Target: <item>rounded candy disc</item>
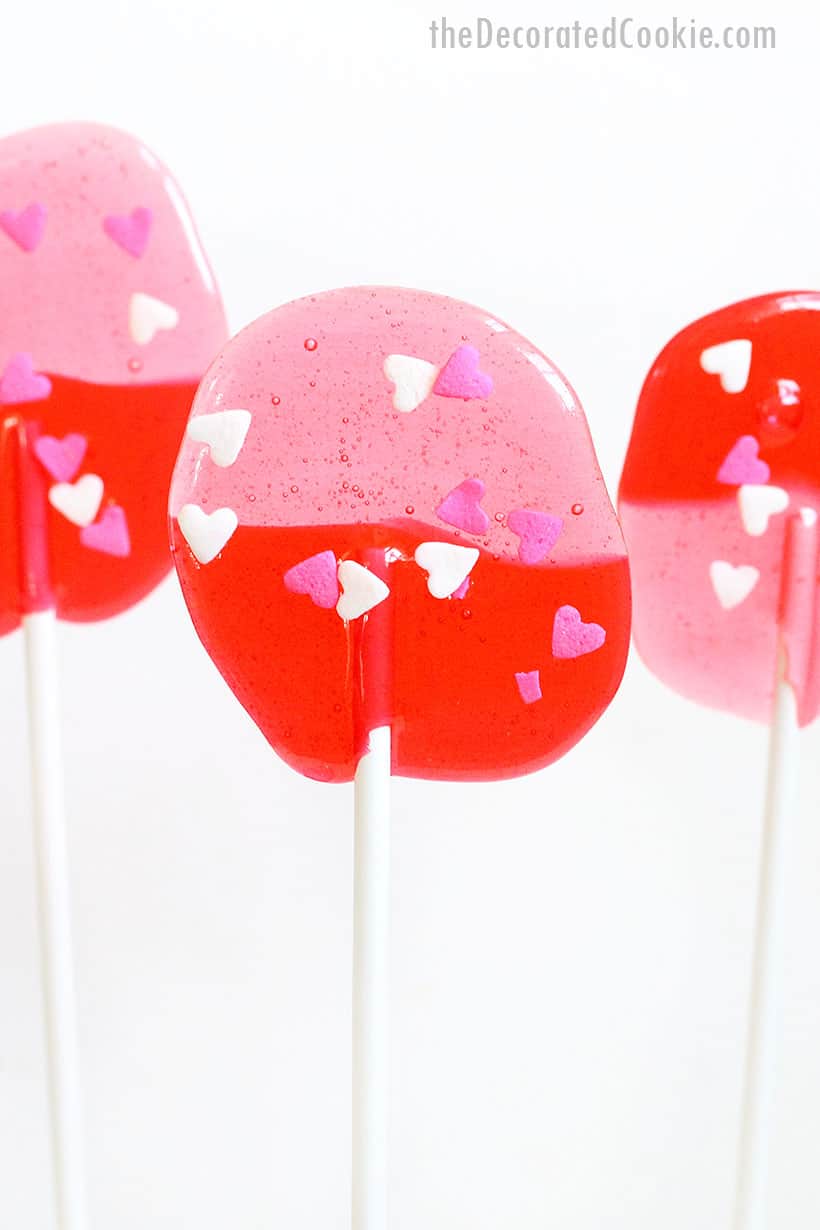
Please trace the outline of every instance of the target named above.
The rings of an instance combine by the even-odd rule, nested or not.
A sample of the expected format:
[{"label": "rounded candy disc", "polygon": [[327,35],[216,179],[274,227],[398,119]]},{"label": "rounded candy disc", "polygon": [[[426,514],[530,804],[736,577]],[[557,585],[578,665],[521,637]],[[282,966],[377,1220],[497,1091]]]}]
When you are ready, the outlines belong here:
[{"label": "rounded candy disc", "polygon": [[521,774],[547,765],[570,748],[603,712],[621,680],[629,637],[629,582],[625,551],[578,401],[557,368],[530,343],[486,312],[440,296],[400,289],[358,288],[312,296],[277,309],[249,326],[226,346],[201,384],[174,477],[171,506],[175,559],[186,599],[201,638],[227,681],[280,755],[303,774],[323,780],[348,781],[374,727],[392,725],[394,773],[436,779],[493,779]]},{"label": "rounded candy disc", "polygon": [[672,339],[655,362],[642,390],[620,489],[620,511],[630,553],[635,599],[636,645],[650,669],[681,694],[711,706],[765,722],[770,720],[779,639],[787,652],[787,675],[797,692],[801,725],[813,720],[820,706],[820,658],[817,653],[817,513],[820,508],[820,435],[815,401],[820,393],[820,293],[798,292],[769,295],[742,302],[700,319]]},{"label": "rounded candy disc", "polygon": [[[219,296],[183,198],[167,170],[140,142],[115,130],[87,123],[35,128],[0,141],[0,634],[15,628],[23,612],[53,604],[62,619],[91,620],[114,614],[146,594],[169,569],[165,494],[196,385],[227,333]],[[37,567],[21,548],[21,532],[43,540]],[[33,573],[47,573],[48,596]]]}]

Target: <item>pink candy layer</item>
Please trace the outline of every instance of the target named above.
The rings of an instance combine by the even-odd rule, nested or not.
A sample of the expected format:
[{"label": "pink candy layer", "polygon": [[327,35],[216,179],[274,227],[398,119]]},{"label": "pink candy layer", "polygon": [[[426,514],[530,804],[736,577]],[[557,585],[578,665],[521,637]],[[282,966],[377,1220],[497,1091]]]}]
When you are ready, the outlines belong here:
[{"label": "pink candy layer", "polygon": [[[67,124],[34,129],[7,138],[0,143],[0,217],[7,219],[0,235],[0,372],[17,352],[30,353],[36,369],[103,384],[139,384],[197,380],[224,340],[226,328],[219,297],[184,199],[167,170],[145,146],[126,134],[94,124]],[[158,331],[149,343],[139,346],[129,333],[129,307],[132,294],[144,294],[168,304],[180,314],[176,328]],[[138,211],[151,211],[151,224],[145,239],[145,215]]]},{"label": "pink candy layer", "polygon": [[[562,516],[564,526],[549,558],[570,564],[625,555],[602,478],[594,464],[587,428],[576,396],[554,364],[515,331],[469,305],[416,291],[365,287],[331,292],[290,303],[247,327],[211,367],[196,398],[194,415],[241,407],[253,413],[246,443],[234,464],[225,468],[203,463],[204,445],[185,439],[172,490],[172,514],[192,498],[206,510],[231,506],[244,526],[288,526],[401,521],[449,530],[436,511],[450,492],[467,479],[479,478],[487,488],[481,504],[490,521],[484,534],[461,534],[465,544],[483,546],[502,558],[517,559],[521,540],[506,525],[508,513],[524,507]],[[383,371],[386,357],[397,354],[425,360],[441,370],[459,348],[468,344],[478,350],[480,371],[492,379],[492,391],[486,398],[456,399],[432,392],[410,413],[393,409],[394,387]]]}]

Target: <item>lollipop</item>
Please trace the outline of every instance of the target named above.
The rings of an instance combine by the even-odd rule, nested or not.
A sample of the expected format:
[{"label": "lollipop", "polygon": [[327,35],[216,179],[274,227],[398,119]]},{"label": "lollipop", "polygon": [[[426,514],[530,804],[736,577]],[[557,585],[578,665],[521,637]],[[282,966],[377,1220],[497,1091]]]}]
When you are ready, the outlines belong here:
[{"label": "lollipop", "polygon": [[[106,617],[131,605],[154,587],[169,568],[161,484],[169,476],[195,387],[227,331],[216,288],[179,189],[156,158],[132,137],[93,124],[47,126],[8,138],[0,144],[0,405],[2,413],[0,508],[0,632],[10,631],[28,612],[53,608],[61,618],[85,621]],[[42,502],[43,559],[24,558],[25,536],[20,534],[21,486],[33,502]]]},{"label": "lollipop", "polygon": [[779,952],[776,943],[781,906],[782,838],[794,789],[796,730],[816,718],[820,701],[820,662],[817,656],[818,509],[820,505],[820,435],[812,411],[820,336],[820,294],[803,292],[757,297],[706,317],[676,336],[658,357],[642,390],[620,489],[620,512],[629,547],[634,586],[636,643],[649,668],[683,695],[741,716],[771,723],[772,734],[761,877],[761,890],[736,1215],[736,1230],[763,1224],[768,1114],[773,1072]]},{"label": "lollipop", "polygon": [[[557,369],[529,343],[486,313],[444,298],[408,291],[361,288],[317,295],[282,307],[244,330],[219,356],[197,396],[171,492],[176,567],[198,632],[225,678],[279,754],[302,773],[326,781],[350,781],[371,729],[391,725],[394,774],[472,780],[511,777],[543,767],[568,750],[593,724],[617,690],[623,669],[629,620],[628,575],[623,546],[577,399]],[[381,675],[362,690],[362,670]]]},{"label": "lollipop", "polygon": [[484,311],[441,297],[408,290],[360,288],[313,296],[282,307],[249,326],[223,350],[199,388],[171,488],[172,540],[183,592],[199,635],[224,677],[279,754],[307,777],[356,783],[354,1014],[354,1227],[379,1230],[384,1226],[387,853],[389,774],[453,780],[495,780],[542,768],[568,750],[599,717],[619,686],[629,638],[629,581],[625,551],[578,401],[557,368],[527,341]]},{"label": "lollipop", "polygon": [[27,647],[35,812],[58,1225],[64,1230],[81,1230],[85,1223],[76,1066],[54,638],[55,619],[95,621],[127,608],[152,589],[169,568],[164,496],[196,383],[227,332],[219,297],[180,191],[160,162],[134,138],[97,125],[73,124],[34,129],[0,142],[0,492],[0,635],[24,624]]}]

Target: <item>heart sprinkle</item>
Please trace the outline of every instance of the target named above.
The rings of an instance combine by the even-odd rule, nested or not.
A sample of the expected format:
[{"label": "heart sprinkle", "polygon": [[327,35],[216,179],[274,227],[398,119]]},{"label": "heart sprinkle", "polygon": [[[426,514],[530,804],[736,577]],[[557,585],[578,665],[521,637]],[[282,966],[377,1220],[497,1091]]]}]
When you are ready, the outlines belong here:
[{"label": "heart sprinkle", "polygon": [[35,372],[31,355],[24,353],[17,353],[10,358],[0,378],[0,405],[22,404],[46,399],[50,396],[52,389],[51,382],[47,376]]},{"label": "heart sprinkle", "polygon": [[286,589],[295,594],[309,596],[312,602],[321,608],[332,609],[336,607],[340,594],[337,572],[338,564],[334,553],[329,549],[307,558],[293,566],[284,574],[283,581]]},{"label": "heart sprinkle", "polygon": [[468,533],[478,535],[486,533],[490,523],[488,516],[480,506],[480,502],[485,493],[485,484],[479,478],[468,478],[447,494],[436,510],[436,515],[444,522]]},{"label": "heart sprinkle", "polygon": [[0,212],[0,228],[24,251],[28,253],[35,251],[40,244],[44,235],[47,217],[47,209],[39,202],[32,202],[20,211],[6,210]]},{"label": "heart sprinkle", "polygon": [[142,257],[148,245],[153,221],[153,213],[149,208],[139,207],[127,215],[109,215],[103,219],[103,228],[111,240],[136,260]]},{"label": "heart sprinkle", "polygon": [[717,599],[724,610],[730,610],[740,605],[750,594],[758,583],[760,576],[759,570],[751,565],[734,566],[726,561],[716,560],[710,564],[709,575]]},{"label": "heart sprinkle", "polygon": [[244,444],[252,419],[251,413],[245,409],[230,409],[198,416],[188,422],[186,433],[189,438],[208,445],[211,459],[219,467],[229,467],[235,462]]},{"label": "heart sprinkle", "polygon": [[705,349],[700,356],[700,367],[708,374],[719,375],[722,389],[727,393],[736,394],[744,390],[748,380],[752,356],[752,342],[747,339],[734,339]]},{"label": "heart sprinkle", "polygon": [[61,439],[46,434],[37,438],[34,445],[34,453],[47,472],[58,482],[69,482],[77,475],[87,450],[88,442],[85,436],[71,432]]},{"label": "heart sprinkle", "polygon": [[475,347],[465,344],[457,348],[440,371],[433,387],[434,394],[441,396],[466,400],[487,398],[493,392],[493,378],[479,370],[479,352]]},{"label": "heart sprinkle", "polygon": [[515,672],[515,679],[521,698],[525,704],[531,704],[543,698],[540,683],[540,670],[525,672]]},{"label": "heart sprinkle", "polygon": [[177,518],[180,531],[200,564],[207,565],[220,554],[238,526],[238,517],[232,509],[224,507],[207,514],[198,505],[186,504],[180,510]]},{"label": "heart sprinkle", "polygon": [[386,599],[390,592],[388,586],[377,575],[353,560],[343,560],[338,567],[338,579],[343,591],[336,605],[337,613],[345,622],[349,622],[365,614]]},{"label": "heart sprinkle", "polygon": [[770,466],[759,458],[759,443],[754,436],[745,435],[740,437],[732,447],[718,470],[717,479],[720,483],[729,485],[764,484],[768,482],[770,477]]},{"label": "heart sprinkle", "polygon": [[134,342],[139,345],[147,345],[152,341],[158,331],[174,330],[179,321],[179,313],[175,308],[161,300],[137,291],[131,298],[129,308],[129,332]]},{"label": "heart sprinkle", "polygon": [[512,532],[521,538],[518,553],[520,561],[526,564],[537,564],[547,556],[559,538],[563,525],[563,519],[547,513],[524,509],[516,509],[508,515],[507,523]]},{"label": "heart sprinkle", "polygon": [[113,504],[106,508],[99,520],[82,528],[80,535],[80,541],[84,546],[118,558],[127,558],[131,552],[131,545],[126,514],[120,506]]},{"label": "heart sprinkle", "polygon": [[750,536],[761,537],[767,530],[771,516],[785,511],[789,504],[789,493],[780,487],[761,485],[742,485],[738,491],[738,506],[743,527]]},{"label": "heart sprinkle", "polygon": [[431,541],[420,544],[415,550],[414,559],[419,566],[428,573],[427,589],[434,598],[445,599],[455,594],[467,580],[479,557],[479,549],[470,547],[465,547],[445,542]]},{"label": "heart sprinkle", "polygon": [[86,474],[73,483],[65,482],[56,483],[49,489],[48,498],[52,506],[68,520],[77,526],[84,527],[89,526],[97,517],[104,491],[104,482],[97,474]]},{"label": "heart sprinkle", "polygon": [[427,399],[431,393],[439,371],[435,365],[425,360],[400,354],[392,354],[385,359],[383,369],[385,377],[394,384],[393,405],[395,410],[405,413],[412,412]]},{"label": "heart sprinkle", "polygon": [[596,623],[583,623],[579,612],[573,605],[563,605],[556,613],[553,626],[552,651],[554,657],[560,659],[573,659],[595,651],[604,644],[606,637],[606,630]]}]

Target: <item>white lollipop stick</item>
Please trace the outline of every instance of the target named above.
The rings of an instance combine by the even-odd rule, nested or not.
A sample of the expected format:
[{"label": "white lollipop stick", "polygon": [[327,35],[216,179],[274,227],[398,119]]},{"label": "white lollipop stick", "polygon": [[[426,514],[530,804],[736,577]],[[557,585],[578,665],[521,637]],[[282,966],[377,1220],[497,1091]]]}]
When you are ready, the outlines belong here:
[{"label": "white lollipop stick", "polygon": [[[780,1053],[782,1006],[783,927],[786,904],[786,867],[788,844],[798,791],[799,731],[797,696],[787,677],[788,661],[779,636],[759,879],[759,895],[749,1014],[749,1022],[733,1230],[766,1230],[768,1181],[774,1097]],[[780,629],[791,627],[794,643],[810,644],[810,627],[813,619],[817,546],[817,516],[810,509],[788,519],[784,554]]]},{"label": "white lollipop stick", "polygon": [[782,996],[780,991],[783,950],[782,938],[785,890],[784,873],[787,843],[797,791],[798,743],[797,703],[794,690],[781,674],[777,682],[772,720],[760,873],[758,912],[750,1004],[734,1230],[763,1230],[766,1225],[766,1199],[773,1101],[780,1046]]},{"label": "white lollipop stick", "polygon": [[369,749],[359,762],[354,780],[354,938],[353,961],[352,1230],[386,1230],[387,1218],[389,1079],[389,956],[391,728],[382,727],[370,732]]},{"label": "white lollipop stick", "polygon": [[23,622],[26,652],[35,857],[39,919],[41,976],[45,1024],[52,1157],[57,1230],[84,1230],[87,1225],[84,1175],[82,1114],[76,1029],[70,902],[58,700],[55,611],[47,610],[25,615]]},{"label": "white lollipop stick", "polygon": [[59,673],[56,646],[56,613],[50,585],[46,496],[43,477],[31,452],[32,437],[22,423],[7,420],[5,428],[17,432],[21,575],[20,580],[26,660],[33,813],[33,837],[38,904],[41,977],[44,1017],[56,1230],[87,1230],[82,1121],[71,932],[71,920],[58,690]]}]

